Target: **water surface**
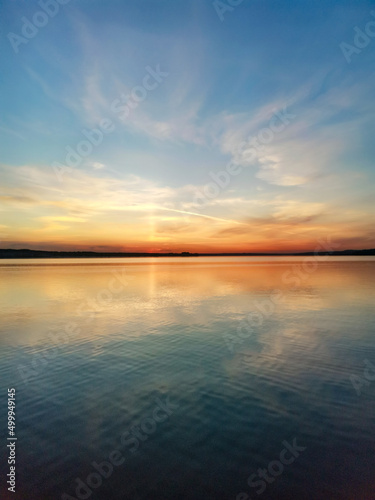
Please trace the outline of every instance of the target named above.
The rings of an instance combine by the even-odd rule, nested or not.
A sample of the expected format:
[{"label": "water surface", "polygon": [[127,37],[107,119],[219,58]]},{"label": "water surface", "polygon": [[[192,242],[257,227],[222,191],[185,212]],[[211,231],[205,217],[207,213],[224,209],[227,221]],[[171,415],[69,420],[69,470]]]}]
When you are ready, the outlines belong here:
[{"label": "water surface", "polygon": [[[375,499],[375,372],[367,369],[365,362],[375,365],[374,324],[375,259],[371,257],[329,257],[313,262],[294,257],[209,257],[190,258],[0,260],[0,406],[2,410],[1,443],[5,450],[7,387],[16,388],[17,414],[17,494],[7,493],[2,480],[0,497],[36,500],[85,497],[85,490],[75,493],[77,477],[86,484],[89,475],[94,483],[87,493],[89,499],[244,500],[248,498],[350,500]],[[280,459],[281,451],[294,440],[305,449],[279,473],[276,464],[263,493],[257,471]],[[96,488],[93,462],[104,462],[117,449],[123,460],[106,479],[98,476],[102,484]],[[0,470],[2,479],[9,469],[2,455]],[[153,416],[160,402],[170,408],[157,412],[159,422]],[[252,475],[260,483],[250,486],[247,479]]]}]

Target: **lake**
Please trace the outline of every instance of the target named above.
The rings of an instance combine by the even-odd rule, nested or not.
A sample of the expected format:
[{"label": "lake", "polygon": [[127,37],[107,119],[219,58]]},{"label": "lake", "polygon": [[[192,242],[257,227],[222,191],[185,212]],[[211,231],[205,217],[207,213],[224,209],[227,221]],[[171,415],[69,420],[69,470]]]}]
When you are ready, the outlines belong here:
[{"label": "lake", "polygon": [[[0,467],[2,479],[0,497],[24,500],[81,499],[247,500],[254,499],[366,500],[375,498],[375,257],[193,257],[173,258],[0,260],[1,333],[0,338],[0,392],[2,457]],[[8,491],[3,477],[10,471],[6,461],[8,388],[16,391],[16,495]]]}]

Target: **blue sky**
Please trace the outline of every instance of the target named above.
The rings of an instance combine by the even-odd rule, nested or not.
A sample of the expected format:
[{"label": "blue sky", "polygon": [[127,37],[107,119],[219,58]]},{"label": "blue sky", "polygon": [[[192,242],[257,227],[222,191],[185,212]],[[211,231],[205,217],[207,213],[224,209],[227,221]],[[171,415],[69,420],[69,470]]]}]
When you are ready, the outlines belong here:
[{"label": "blue sky", "polygon": [[[319,237],[332,236],[345,248],[375,248],[373,185],[374,177],[375,87],[374,82],[375,36],[371,36],[347,60],[339,44],[353,44],[356,26],[363,30],[375,17],[374,2],[245,0],[217,15],[227,2],[162,0],[117,1],[73,0],[58,6],[58,11],[24,43],[17,43],[26,19],[32,22],[41,7],[37,1],[1,1],[1,58],[0,131],[2,135],[0,173],[2,178],[0,235],[2,247],[145,249],[162,251],[181,250],[289,250],[313,248]],[[111,120],[112,129],[76,166],[57,176],[54,164],[66,165],[67,146],[74,149],[86,138],[82,131],[98,130],[103,120]],[[249,142],[268,128],[276,112],[292,116],[271,138],[254,151]],[[114,111],[113,102],[133,93],[141,97],[125,118]],[[229,162],[238,167],[238,175],[224,174],[225,186],[207,188],[217,173],[224,171]],[[141,90],[146,75],[159,70],[162,75],[151,90]]]}]

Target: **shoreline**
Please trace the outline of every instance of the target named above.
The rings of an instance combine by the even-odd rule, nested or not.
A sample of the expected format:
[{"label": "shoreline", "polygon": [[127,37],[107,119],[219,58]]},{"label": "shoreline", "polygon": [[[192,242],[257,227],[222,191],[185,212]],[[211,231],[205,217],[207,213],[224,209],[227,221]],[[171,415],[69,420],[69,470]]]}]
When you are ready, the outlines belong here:
[{"label": "shoreline", "polygon": [[0,249],[0,259],[44,259],[49,258],[53,259],[60,258],[120,258],[171,257],[263,257],[270,257],[293,256],[303,257],[304,256],[375,256],[375,249],[354,250],[311,252],[266,253],[255,252],[241,253],[230,252],[226,253],[192,253],[188,252],[174,253],[142,253],[120,252],[63,251],[48,251],[23,249],[19,250],[13,249]]}]

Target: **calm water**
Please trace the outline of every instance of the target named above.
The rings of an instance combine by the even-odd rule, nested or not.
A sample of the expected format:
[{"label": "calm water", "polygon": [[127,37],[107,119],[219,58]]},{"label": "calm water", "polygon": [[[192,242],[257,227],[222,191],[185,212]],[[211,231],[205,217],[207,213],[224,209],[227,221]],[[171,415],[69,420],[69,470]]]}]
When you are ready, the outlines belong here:
[{"label": "calm water", "polygon": [[[1,319],[0,323],[1,499],[30,500],[80,498],[103,499],[165,500],[325,499],[375,499],[375,262],[374,258],[329,258],[313,265],[295,257],[275,258],[207,258],[0,261]],[[9,471],[5,456],[7,388],[16,388],[17,492],[15,496],[4,489],[4,475]],[[109,462],[110,455],[115,465],[104,465],[99,475],[93,463]],[[292,445],[294,440],[298,447],[294,457],[283,442]]]}]

